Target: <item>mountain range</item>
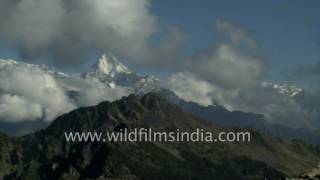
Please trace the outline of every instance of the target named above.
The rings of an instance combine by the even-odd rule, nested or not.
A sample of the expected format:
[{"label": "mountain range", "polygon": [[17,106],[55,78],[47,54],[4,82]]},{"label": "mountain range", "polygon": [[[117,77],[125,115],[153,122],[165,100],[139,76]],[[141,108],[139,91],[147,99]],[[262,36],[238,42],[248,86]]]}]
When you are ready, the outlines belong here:
[{"label": "mountain range", "polygon": [[[55,71],[44,65],[36,65],[19,62],[12,60],[0,60],[0,69],[11,69],[19,67],[30,70],[32,72],[40,70],[54,78],[61,87],[71,101],[79,104],[78,107],[95,104],[78,103],[85,93],[81,93],[85,87],[79,87],[69,84],[73,84],[74,79],[80,79],[86,81],[91,81],[98,82],[100,86],[104,86],[109,89],[117,91],[118,86],[126,92],[121,95],[126,95],[131,93],[143,95],[149,92],[156,92],[176,104],[184,110],[191,113],[196,116],[210,120],[220,125],[228,127],[232,126],[247,127],[251,127],[263,132],[272,134],[276,137],[280,137],[288,139],[302,139],[309,143],[316,144],[320,144],[320,133],[319,131],[302,128],[294,128],[280,124],[270,123],[263,114],[239,111],[235,110],[231,111],[226,108],[222,105],[215,104],[207,106],[201,105],[195,102],[185,100],[177,96],[174,91],[165,88],[161,86],[161,81],[154,76],[142,76],[134,72],[123,64],[112,54],[108,53],[103,55],[87,72],[81,73],[79,77],[60,72]],[[15,135],[25,134],[32,131],[43,128],[49,125],[50,121],[37,120],[35,121],[26,121],[13,123],[0,120],[0,131]],[[284,96],[297,99],[305,95],[304,91],[300,88],[286,84],[278,84],[270,82],[265,82],[260,85],[265,88],[270,88],[274,89]],[[98,96],[94,102],[99,103],[101,98]],[[92,88],[99,89],[94,84]],[[110,100],[106,96],[103,100]],[[68,112],[66,111],[60,114]],[[105,89],[100,90],[104,91]]]},{"label": "mountain range", "polygon": [[[134,72],[123,64],[112,54],[105,54],[86,72],[76,75],[71,75],[53,70],[49,67],[44,65],[36,65],[10,60],[0,60],[0,79],[3,84],[0,88],[0,98],[10,97],[17,103],[17,96],[31,104],[40,103],[43,113],[35,119],[30,119],[11,121],[0,115],[0,131],[7,134],[0,134],[0,179],[106,179],[110,178],[137,179],[281,179],[287,177],[318,177],[317,166],[320,160],[320,154],[319,147],[307,143],[320,145],[319,131],[302,128],[298,129],[269,122],[263,114],[233,110],[229,110],[221,104],[214,104],[206,106],[179,97],[173,90],[163,87],[161,80],[153,76],[143,76]],[[77,131],[117,131],[121,128],[131,129],[140,127],[158,130],[185,129],[191,131],[199,127],[212,132],[231,131],[251,131],[252,142],[242,143],[162,143],[158,142],[146,143],[127,143],[115,142],[99,143],[95,142],[77,143],[66,142],[64,138],[64,132]],[[273,89],[282,95],[295,100],[306,96],[305,91],[295,86],[266,82],[261,84],[262,88]],[[33,85],[23,76],[31,74],[41,78],[31,80],[43,82],[42,90],[48,93],[47,101],[33,93]],[[13,82],[6,80],[6,76],[14,76],[23,86],[16,86],[27,90],[21,91],[12,91]],[[6,106],[11,104],[0,104],[3,115],[8,114]],[[47,120],[47,113],[56,110],[52,117],[58,117]],[[23,105],[13,111],[25,112]],[[57,98],[59,103],[51,104]],[[61,103],[61,109],[54,108]],[[31,105],[26,104],[27,111]],[[94,94],[98,94],[95,98],[91,99]],[[66,102],[72,106],[65,106]]]}]

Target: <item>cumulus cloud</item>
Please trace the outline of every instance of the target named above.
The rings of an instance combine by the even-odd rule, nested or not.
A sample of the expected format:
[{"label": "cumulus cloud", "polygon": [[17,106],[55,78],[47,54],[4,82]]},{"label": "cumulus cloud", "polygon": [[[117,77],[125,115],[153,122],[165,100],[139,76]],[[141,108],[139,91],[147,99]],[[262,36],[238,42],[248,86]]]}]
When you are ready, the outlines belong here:
[{"label": "cumulus cloud", "polygon": [[10,62],[6,64],[2,64],[0,72],[0,85],[1,83],[0,92],[1,96],[0,107],[0,119],[7,121],[36,120],[35,119],[51,120],[58,115],[75,108],[75,106],[69,102],[63,91],[52,76],[44,72],[39,68],[24,66],[12,66]]},{"label": "cumulus cloud", "polygon": [[263,60],[257,56],[245,53],[237,48],[231,45],[226,44],[222,44],[217,47],[210,49],[206,50],[206,52],[199,53],[192,62],[190,66],[190,70],[194,72],[203,78],[211,82],[222,86],[226,88],[241,88],[254,85],[260,80],[265,70],[265,65]]},{"label": "cumulus cloud", "polygon": [[108,100],[114,100],[128,94],[130,92],[124,88],[119,87],[111,88],[100,82],[92,79],[83,79],[79,77],[70,77],[58,78],[49,71],[44,70],[41,66],[20,63],[10,60],[0,60],[0,121],[10,122],[29,121],[38,120],[51,121],[58,116],[78,107],[83,106],[95,105],[100,102]]},{"label": "cumulus cloud", "polygon": [[149,37],[157,32],[157,19],[149,11],[150,2],[147,0],[120,0],[122,1],[114,0],[46,0],[22,0],[2,0],[0,3],[0,21],[1,25],[0,34],[0,38],[6,40],[19,48],[21,55],[31,58],[43,55],[49,56],[56,64],[63,65],[71,65],[84,61],[84,57],[91,50],[100,51],[110,51],[114,53],[135,58],[143,57],[150,51],[147,45]]},{"label": "cumulus cloud", "polygon": [[25,120],[23,121],[29,120],[33,120],[40,119],[42,116],[42,109],[40,105],[35,103],[30,102],[22,97],[18,96],[19,95],[2,94],[0,97],[1,102],[0,105],[0,119],[11,122],[20,121]]},{"label": "cumulus cloud", "polygon": [[[233,90],[225,92],[215,92],[218,94],[222,94],[220,100],[221,104],[225,104],[231,108],[231,110],[239,110],[247,112],[252,112],[265,115],[266,119],[273,123],[298,128],[304,127],[305,128],[311,128],[310,116],[306,107],[299,103],[295,98],[288,95],[282,94],[276,89],[269,87],[256,86],[245,89],[240,89],[236,91]],[[215,96],[211,97],[215,99]]]},{"label": "cumulus cloud", "polygon": [[192,101],[205,106],[212,105],[212,100],[210,96],[210,92],[211,94],[215,88],[209,83],[204,80],[200,79],[193,74],[186,72],[184,73],[178,73],[173,75],[163,82],[163,87],[167,88],[175,92],[177,96],[187,101]]},{"label": "cumulus cloud", "polygon": [[[215,25],[218,30],[228,34],[232,40],[230,43],[221,43],[198,51],[186,64],[186,68],[200,77],[210,82],[227,89],[231,89],[242,88],[256,85],[261,79],[266,71],[267,67],[266,63],[263,57],[258,55],[255,48],[257,46],[252,47],[255,43],[254,39],[249,36],[249,32],[242,27],[227,21],[218,20]],[[242,42],[250,46],[247,48],[243,48]]]},{"label": "cumulus cloud", "polygon": [[98,79],[92,78],[88,78],[84,79],[79,77],[75,77],[71,78],[62,80],[60,84],[64,87],[65,91],[69,94],[69,96],[72,100],[77,106],[88,106],[95,105],[101,102],[106,100],[111,101],[113,101],[129,94],[132,93],[129,89],[123,88],[125,87],[116,86],[112,88],[109,87],[105,84],[101,83]]}]

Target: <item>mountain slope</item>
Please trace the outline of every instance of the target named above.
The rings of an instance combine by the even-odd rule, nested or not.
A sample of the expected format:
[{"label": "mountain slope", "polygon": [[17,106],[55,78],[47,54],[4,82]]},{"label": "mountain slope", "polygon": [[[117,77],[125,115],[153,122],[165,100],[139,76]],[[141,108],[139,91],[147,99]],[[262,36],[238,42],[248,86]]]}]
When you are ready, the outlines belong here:
[{"label": "mountain slope", "polygon": [[185,143],[181,142],[171,143],[133,143],[117,142],[95,143],[91,142],[81,143],[67,143],[64,138],[64,132],[75,131],[113,131],[124,127],[131,129],[138,127],[152,128],[156,130],[180,129],[193,130],[200,128],[215,132],[231,130],[240,132],[240,129],[223,129],[211,123],[195,117],[183,111],[177,106],[155,94],[151,93],[141,97],[133,95],[112,103],[105,102],[95,106],[78,109],[58,118],[46,129],[21,138],[12,138],[5,136],[1,136],[0,157],[0,175],[8,179],[98,179],[113,178],[136,179],[240,179],[278,179],[282,177],[307,172],[318,164],[320,160],[319,152],[301,142],[295,141],[285,141],[261,134],[252,130],[252,143]]},{"label": "mountain slope", "polygon": [[[185,111],[190,113],[194,115],[210,121],[222,126],[227,127],[253,128],[261,132],[271,134],[275,137],[278,137],[286,139],[301,139],[308,143],[316,145],[320,145],[320,132],[302,128],[297,129],[286,126],[275,124],[268,122],[262,114],[257,114],[248,112],[236,111],[230,111],[225,108],[221,106],[209,106],[205,107],[193,102],[188,102],[184,100],[179,98],[176,94],[171,91],[165,89],[161,89],[156,92],[177,105]],[[297,97],[297,98],[304,94],[300,93]]]}]

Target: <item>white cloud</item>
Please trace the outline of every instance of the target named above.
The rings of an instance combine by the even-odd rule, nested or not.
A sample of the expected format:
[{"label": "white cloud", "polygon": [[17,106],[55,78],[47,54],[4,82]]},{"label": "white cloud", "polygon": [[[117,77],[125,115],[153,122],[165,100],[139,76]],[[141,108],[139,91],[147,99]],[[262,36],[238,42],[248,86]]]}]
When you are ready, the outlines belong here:
[{"label": "white cloud", "polygon": [[1,67],[0,74],[0,92],[2,101],[0,102],[1,106],[0,115],[5,121],[10,121],[33,120],[38,119],[51,120],[58,115],[66,112],[76,107],[70,103],[63,91],[56,82],[54,78],[50,75],[37,68],[25,66],[12,66],[8,64]]},{"label": "white cloud", "polygon": [[[265,115],[266,119],[273,123],[280,124],[296,128],[300,127],[306,128],[310,128],[311,124],[309,121],[311,116],[308,112],[308,108],[305,107],[300,103],[293,97],[279,93],[279,91],[270,87],[269,88],[258,85],[252,87],[236,90],[216,91],[211,98],[219,100],[220,104],[224,105],[228,105],[231,110],[238,110],[246,112],[251,112]],[[220,94],[220,99],[215,97]]]},{"label": "white cloud", "polygon": [[259,84],[268,67],[265,60],[258,54],[256,46],[258,46],[247,29],[237,24],[228,21],[218,20],[214,23],[216,28],[219,32],[226,33],[230,37],[231,41],[227,43],[219,43],[197,51],[197,53],[186,61],[185,67],[191,72],[213,84],[225,89],[234,89],[245,88]]},{"label": "white cloud", "polygon": [[[259,85],[247,87],[248,88],[232,89],[226,89],[220,86],[211,83],[190,73],[178,73],[171,76],[165,81],[163,83],[163,87],[170,89],[177,94],[177,96],[187,101],[192,101],[205,106],[214,104],[217,105],[221,105],[232,111],[236,110],[261,114],[265,115],[266,119],[272,123],[280,124],[291,127],[298,128],[313,128],[313,126],[320,124],[315,120],[320,117],[315,108],[315,106],[309,107],[304,103],[305,97],[301,97],[301,100],[297,100],[296,98],[279,93],[279,91],[271,87],[263,87]],[[309,99],[307,104],[311,104]]]},{"label": "white cloud", "polygon": [[196,76],[190,73],[184,72],[186,73],[178,73],[173,75],[163,82],[163,86],[171,90],[176,93],[179,97],[187,101],[192,101],[205,106],[212,105],[212,101],[210,95],[210,94],[214,89],[214,87],[209,83],[196,77]]},{"label": "white cloud", "polygon": [[256,56],[242,51],[238,48],[232,45],[228,44],[221,44],[213,49],[209,48],[204,52],[199,54],[192,60],[188,66],[190,70],[205,79],[212,83],[214,83],[228,89],[241,88],[257,84],[261,78],[264,73],[265,69],[265,65],[264,61],[260,58]]},{"label": "white cloud", "polygon": [[[10,122],[28,121],[39,120],[51,121],[59,115],[66,113],[81,106],[95,105],[106,100],[112,101],[121,97],[129,94],[129,91],[120,87],[110,88],[104,84],[93,79],[83,79],[79,77],[70,77],[63,79],[57,79],[51,74],[41,69],[39,66],[21,63],[17,63],[14,61],[0,60],[0,120]],[[69,93],[70,89],[76,91],[77,96],[71,98]]]},{"label": "white cloud", "polygon": [[88,78],[84,79],[79,77],[73,77],[64,81],[60,83],[63,83],[66,91],[72,91],[76,92],[76,95],[72,99],[77,106],[88,106],[95,105],[103,101],[113,101],[119,99],[124,96],[127,96],[131,92],[127,89],[122,87],[116,86],[112,88],[110,88],[105,84],[101,83],[99,80],[92,78]]},{"label": "white cloud", "polygon": [[1,96],[0,94],[0,119],[7,122],[25,121],[30,120],[36,120],[42,118],[42,107],[38,104],[30,102],[22,97],[17,96],[19,95],[2,94]]},{"label": "white cloud", "polygon": [[11,0],[0,0],[0,21],[1,25],[0,34],[0,38],[5,40],[18,47],[22,55],[31,56],[35,56],[43,54],[55,56],[51,59],[57,64],[70,65],[77,63],[82,60],[84,55],[90,50],[95,50],[110,51],[115,53],[132,57],[139,57],[148,52],[147,41],[152,34],[156,32],[157,20],[149,11],[149,0],[69,0],[25,0],[21,1]]}]

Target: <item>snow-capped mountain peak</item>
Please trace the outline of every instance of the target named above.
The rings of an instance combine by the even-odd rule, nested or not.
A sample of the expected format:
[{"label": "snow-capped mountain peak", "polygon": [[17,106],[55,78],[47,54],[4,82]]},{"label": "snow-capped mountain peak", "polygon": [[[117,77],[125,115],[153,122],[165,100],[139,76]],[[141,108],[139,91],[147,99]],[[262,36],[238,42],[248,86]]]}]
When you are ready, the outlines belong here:
[{"label": "snow-capped mountain peak", "polygon": [[23,62],[17,61],[10,59],[0,59],[0,72],[2,68],[3,69],[22,69],[27,70],[31,72],[42,71],[48,74],[52,75],[56,78],[61,79],[68,78],[69,76],[69,75],[62,72],[52,70],[51,67],[48,66],[43,64],[41,65],[31,64]]},{"label": "snow-capped mountain peak", "polygon": [[82,77],[86,79],[95,79],[106,85],[111,88],[120,87],[126,88],[131,92],[138,94],[142,94],[159,88],[159,79],[153,76],[147,76],[139,75],[132,71],[118,60],[115,56],[110,53],[106,54],[103,54],[101,58],[91,68],[88,72],[82,73]]},{"label": "snow-capped mountain peak", "polygon": [[302,89],[296,86],[285,84],[278,84],[270,82],[263,82],[262,85],[262,87],[270,87],[276,90],[281,94],[283,94],[293,97],[299,94],[302,90]]},{"label": "snow-capped mountain peak", "polygon": [[91,71],[105,74],[109,75],[113,77],[117,74],[125,73],[127,74],[131,73],[131,70],[120,62],[118,60],[115,56],[110,53],[106,54],[103,54],[102,56],[97,63],[92,66]]}]

